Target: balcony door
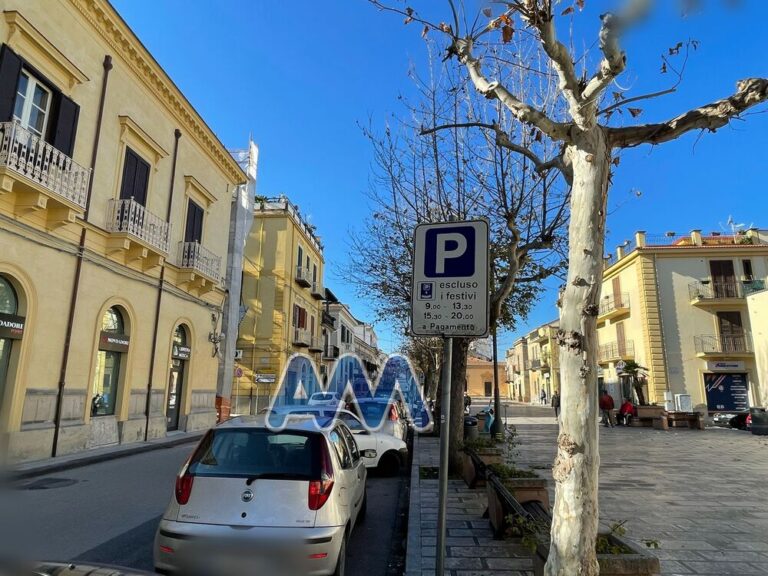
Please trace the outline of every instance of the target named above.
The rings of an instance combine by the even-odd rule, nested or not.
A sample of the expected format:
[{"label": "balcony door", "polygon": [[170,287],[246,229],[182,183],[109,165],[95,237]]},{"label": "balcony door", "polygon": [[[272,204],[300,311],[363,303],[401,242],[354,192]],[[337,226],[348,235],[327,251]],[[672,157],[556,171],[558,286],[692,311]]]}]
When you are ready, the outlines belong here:
[{"label": "balcony door", "polygon": [[612,281],[612,285],[614,304],[614,308],[623,308],[623,305],[621,291],[621,280],[619,276],[615,276]]},{"label": "balcony door", "polygon": [[201,207],[191,200],[189,199],[188,204],[185,233],[185,237],[184,241],[188,243],[196,242],[198,244],[202,242],[203,222],[203,218],[204,212],[202,207]]},{"label": "balcony door", "polygon": [[710,263],[710,270],[713,287],[713,293],[716,298],[733,298],[737,297],[737,289],[735,273],[733,261],[729,260],[712,260]]},{"label": "balcony door", "polygon": [[721,342],[722,352],[726,353],[735,352],[742,352],[746,351],[746,347],[744,331],[740,312],[734,311],[724,312],[717,312],[719,332]]},{"label": "balcony door", "polygon": [[626,338],[625,333],[624,322],[616,324],[617,345],[618,349],[618,353],[621,358],[625,357],[627,353]]},{"label": "balcony door", "polygon": [[146,206],[148,184],[150,169],[150,165],[129,148],[126,148],[124,165],[120,195],[120,200],[127,200],[132,199],[143,206]]}]

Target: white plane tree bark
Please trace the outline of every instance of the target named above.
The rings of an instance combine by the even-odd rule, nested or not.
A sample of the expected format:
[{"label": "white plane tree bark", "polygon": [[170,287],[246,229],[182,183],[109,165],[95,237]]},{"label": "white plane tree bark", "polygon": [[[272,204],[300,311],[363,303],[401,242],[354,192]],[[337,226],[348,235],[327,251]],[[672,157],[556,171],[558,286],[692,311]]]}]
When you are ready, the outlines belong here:
[{"label": "white plane tree bark", "polygon": [[[768,100],[768,80],[759,78],[741,80],[733,95],[689,111],[665,122],[617,128],[599,123],[599,104],[605,91],[626,68],[626,55],[619,46],[622,33],[647,11],[650,1],[628,0],[620,12],[603,14],[598,40],[602,56],[596,71],[589,79],[576,76],[574,55],[557,37],[554,8],[558,0],[521,0],[498,2],[505,10],[495,18],[489,8],[483,9],[487,24],[460,32],[461,18],[452,0],[447,0],[453,14],[452,23],[430,23],[409,7],[402,9],[371,0],[375,6],[396,12],[424,26],[424,34],[433,29],[448,37],[447,57],[454,57],[464,66],[475,89],[489,99],[498,99],[521,123],[562,145],[563,155],[557,167],[565,170],[571,182],[568,281],[560,297],[560,328],[558,334],[561,363],[561,424],[557,444],[557,454],[552,471],[556,489],[550,550],[545,572],[549,576],[591,576],[599,573],[595,547],[598,528],[598,486],[599,454],[597,420],[597,349],[596,322],[602,277],[606,210],[612,162],[618,150],[629,147],[668,142],[694,130],[716,131],[751,107]],[[567,106],[567,118],[558,120],[513,94],[500,80],[493,80],[474,51],[485,35],[499,30],[506,42],[519,26],[531,31],[557,74],[559,91]],[[497,63],[493,73],[500,78],[498,58],[488,49],[489,58]],[[576,0],[575,5],[583,7],[583,0]]]}]

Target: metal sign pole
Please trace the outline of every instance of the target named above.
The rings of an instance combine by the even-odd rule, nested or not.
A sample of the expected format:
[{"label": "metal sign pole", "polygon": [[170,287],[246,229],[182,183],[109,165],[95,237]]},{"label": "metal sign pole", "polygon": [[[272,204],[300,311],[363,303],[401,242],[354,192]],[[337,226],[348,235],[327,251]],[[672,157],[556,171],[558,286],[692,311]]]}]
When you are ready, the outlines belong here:
[{"label": "metal sign pole", "polygon": [[439,480],[439,492],[437,538],[436,576],[444,576],[446,525],[446,514],[448,483],[448,474],[450,431],[450,423],[452,364],[452,344],[453,338],[444,338],[443,351],[442,388],[441,411],[440,443]]}]

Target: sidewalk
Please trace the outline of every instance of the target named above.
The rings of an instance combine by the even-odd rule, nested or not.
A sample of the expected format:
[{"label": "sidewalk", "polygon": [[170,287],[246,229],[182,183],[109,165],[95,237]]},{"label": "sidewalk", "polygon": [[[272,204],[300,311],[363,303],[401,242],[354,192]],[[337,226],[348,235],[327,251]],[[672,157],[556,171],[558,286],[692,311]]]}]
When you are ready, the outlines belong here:
[{"label": "sidewalk", "polygon": [[19,464],[11,467],[2,474],[10,480],[17,480],[50,474],[61,471],[159,449],[169,448],[183,444],[197,442],[206,431],[188,432],[171,432],[166,437],[149,441],[94,449],[63,456]]},{"label": "sidewalk", "polygon": [[[488,520],[482,517],[487,505],[486,489],[469,489],[461,479],[449,479],[447,506],[446,574],[452,576],[532,576],[532,563],[528,551],[517,542],[510,540],[493,540]],[[420,478],[420,467],[437,467],[439,460],[439,438],[417,436],[414,440],[411,479],[406,567],[405,576],[434,576],[436,557],[436,530],[438,506],[438,480]]]}]

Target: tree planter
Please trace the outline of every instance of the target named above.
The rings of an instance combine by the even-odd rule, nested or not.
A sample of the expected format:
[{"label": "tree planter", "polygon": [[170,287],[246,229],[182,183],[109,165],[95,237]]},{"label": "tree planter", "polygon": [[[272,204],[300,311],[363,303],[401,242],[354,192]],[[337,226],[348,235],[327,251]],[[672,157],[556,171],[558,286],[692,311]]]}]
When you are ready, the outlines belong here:
[{"label": "tree planter", "polygon": [[[647,550],[628,540],[613,534],[604,534],[609,540],[612,545],[616,545],[627,550],[627,553],[611,554],[597,554],[600,576],[657,576],[661,575],[659,559]],[[537,545],[533,560],[534,568],[534,576],[544,576],[544,566],[549,552],[549,543],[548,538],[546,542],[542,542]]]},{"label": "tree planter", "polygon": [[485,486],[486,482],[485,475],[478,470],[470,454],[471,451],[485,466],[502,463],[503,459],[503,453],[501,448],[479,448],[477,449],[466,449],[463,455],[462,475],[465,482],[470,488]]},{"label": "tree planter", "polygon": [[548,511],[549,507],[549,496],[547,488],[547,480],[543,478],[506,478],[502,480],[495,476],[497,481],[489,481],[486,486],[488,502],[488,512],[491,525],[495,534],[501,537],[505,536],[508,525],[507,516],[516,513],[507,501],[511,498],[521,504],[532,501],[539,501]]}]

